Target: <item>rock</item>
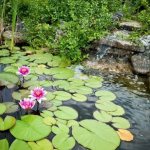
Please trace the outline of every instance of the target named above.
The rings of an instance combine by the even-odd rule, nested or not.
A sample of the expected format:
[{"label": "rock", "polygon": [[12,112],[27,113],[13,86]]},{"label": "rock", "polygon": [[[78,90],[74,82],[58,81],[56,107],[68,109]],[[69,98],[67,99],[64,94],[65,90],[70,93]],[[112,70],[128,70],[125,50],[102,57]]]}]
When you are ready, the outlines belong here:
[{"label": "rock", "polygon": [[[23,38],[23,34],[19,32],[15,32],[14,35],[14,40],[16,44],[25,43],[25,40]],[[4,40],[11,40],[12,36],[12,31],[5,31],[2,36]]]},{"label": "rock", "polygon": [[121,29],[129,30],[130,31],[134,30],[141,29],[141,27],[142,27],[140,23],[136,21],[124,21],[126,22],[121,22],[119,25]]},{"label": "rock", "polygon": [[147,56],[143,54],[139,54],[137,55],[133,55],[131,59],[131,60],[133,67],[134,71],[139,74],[146,74],[150,73],[150,56]]},{"label": "rock", "polygon": [[146,52],[150,53],[150,35],[146,35],[148,36],[144,36],[140,38],[140,42],[142,43],[144,47]]},{"label": "rock", "polygon": [[129,51],[140,52],[144,52],[144,49],[139,46],[135,44],[131,41],[130,41],[128,37],[129,37],[130,32],[126,31],[117,31],[113,32],[110,36],[109,34],[106,38],[103,38],[103,39],[99,41],[99,45],[105,45],[116,48],[121,49],[127,50]]}]

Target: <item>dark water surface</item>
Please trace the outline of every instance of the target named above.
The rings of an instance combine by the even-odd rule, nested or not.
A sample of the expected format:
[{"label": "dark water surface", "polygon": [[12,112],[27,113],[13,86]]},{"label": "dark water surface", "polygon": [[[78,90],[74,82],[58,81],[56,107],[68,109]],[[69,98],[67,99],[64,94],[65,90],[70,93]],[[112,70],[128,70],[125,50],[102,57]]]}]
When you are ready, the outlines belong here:
[{"label": "dark water surface", "polygon": [[[127,87],[123,84],[117,81],[113,81],[111,82],[106,80],[103,85],[103,89],[112,91],[113,92],[117,95],[117,99],[114,103],[118,104],[124,108],[126,112],[124,118],[126,118],[130,121],[131,125],[130,131],[132,132],[134,136],[134,140],[131,142],[121,142],[121,143],[120,147],[116,150],[150,150],[150,96],[148,92],[145,94],[143,91],[144,95],[135,94],[135,89],[134,91]],[[64,105],[70,106],[74,108],[78,111],[79,115],[78,121],[79,120],[88,119],[93,118],[93,113],[96,109],[94,105],[96,100],[94,96],[95,95],[90,95],[87,102],[83,103],[78,103],[74,101],[68,101],[64,102]],[[12,99],[11,95],[14,90],[15,89],[11,89],[3,88],[4,89],[0,89],[0,101],[11,101]],[[0,132],[0,139],[6,138],[8,139],[10,143],[14,140],[13,136],[8,132]],[[72,150],[86,150],[86,149],[79,145],[75,145],[77,146]],[[17,112],[13,115],[18,118],[19,118],[21,112]]]}]

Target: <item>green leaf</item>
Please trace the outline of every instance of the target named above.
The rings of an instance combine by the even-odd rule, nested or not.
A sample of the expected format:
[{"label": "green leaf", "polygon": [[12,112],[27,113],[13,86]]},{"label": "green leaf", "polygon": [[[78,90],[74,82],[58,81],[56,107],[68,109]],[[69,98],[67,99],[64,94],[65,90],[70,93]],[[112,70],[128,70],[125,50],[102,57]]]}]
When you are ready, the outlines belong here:
[{"label": "green leaf", "polygon": [[116,95],[113,93],[109,91],[101,90],[99,92],[98,90],[95,94],[95,96],[100,97],[101,100],[112,101],[116,99]]},{"label": "green leaf", "polygon": [[112,121],[112,125],[117,128],[120,129],[126,129],[130,128],[130,124],[128,120],[124,118],[120,117],[113,117]]},{"label": "green leaf", "polygon": [[72,99],[80,102],[84,102],[88,99],[87,98],[85,95],[79,94],[73,94]]},{"label": "green leaf", "polygon": [[34,141],[39,140],[49,135],[51,131],[51,127],[44,124],[43,122],[43,118],[39,116],[35,115],[24,115],[26,116],[22,116],[21,119],[16,121],[16,125],[12,128],[10,130],[11,133],[15,138],[27,141]]},{"label": "green leaf", "polygon": [[111,114],[113,116],[121,116],[125,114],[125,111],[121,106],[117,105],[117,107],[116,111],[109,112],[109,114]]},{"label": "green leaf", "polygon": [[4,139],[0,140],[0,146],[1,150],[9,150],[9,144],[7,140],[8,139]]},{"label": "green leaf", "polygon": [[120,143],[120,139],[116,131],[108,125],[104,123],[99,122],[95,120],[84,120],[80,122],[80,125],[83,127],[74,126],[73,129],[72,133],[74,138],[75,138],[78,143],[89,149],[96,150],[101,150],[99,149],[106,150],[114,150],[118,147]]},{"label": "green leaf", "polygon": [[28,143],[32,150],[53,150],[53,146],[51,142],[47,139],[42,139],[44,140],[40,140],[35,142],[28,142]]},{"label": "green leaf", "polygon": [[4,105],[5,103],[6,109],[5,113],[10,114],[8,113],[13,113],[19,110],[18,104],[17,106],[14,102],[5,102]]},{"label": "green leaf", "polygon": [[43,121],[46,125],[50,125],[50,126],[54,124],[56,124],[56,120],[52,117],[48,117],[50,116],[46,117],[43,119]]},{"label": "green leaf", "polygon": [[17,139],[11,144],[11,145],[9,150],[32,150],[29,145],[25,142],[21,140]]},{"label": "green leaf", "polygon": [[80,94],[87,95],[88,94],[92,94],[92,92],[93,92],[91,88],[84,86],[79,86],[81,87],[76,87],[78,88],[74,91]]},{"label": "green leaf", "polygon": [[100,102],[95,104],[96,108],[97,108],[104,111],[109,111],[107,112],[112,111],[116,111],[117,109],[117,105],[111,102],[107,101],[106,102],[104,101]]},{"label": "green leaf", "polygon": [[59,126],[53,126],[52,128],[52,132],[56,134],[59,134],[63,132],[64,133],[68,134],[69,132],[69,127],[61,123],[58,123],[57,121],[57,125]]},{"label": "green leaf", "polygon": [[9,51],[5,49],[1,50],[0,51],[0,56],[9,56]]},{"label": "green leaf", "polygon": [[104,111],[98,112],[100,111],[95,111],[93,114],[94,118],[98,120],[98,121],[105,122],[110,122],[112,120],[112,116],[106,112]]},{"label": "green leaf", "polygon": [[0,115],[4,114],[6,110],[6,108],[5,104],[1,103],[0,104]]},{"label": "green leaf", "polygon": [[54,112],[54,115],[59,118],[62,119],[66,120],[75,119],[78,117],[78,114],[73,108],[65,106],[61,106],[57,108],[59,109],[58,110]]},{"label": "green leaf", "polygon": [[55,96],[56,101],[57,100],[64,101],[71,99],[72,95],[71,97],[71,94],[64,91],[56,91],[53,93]]},{"label": "green leaf", "polygon": [[3,122],[3,120],[0,116],[0,131],[4,131],[9,129],[13,127],[15,125],[16,121],[16,119],[14,117],[10,116],[6,116],[4,120]]},{"label": "green leaf", "polygon": [[61,150],[69,150],[73,149],[73,148],[75,145],[75,141],[73,137],[69,137],[69,135],[65,133],[61,133],[57,135],[53,138],[52,142],[54,146],[55,147]]}]

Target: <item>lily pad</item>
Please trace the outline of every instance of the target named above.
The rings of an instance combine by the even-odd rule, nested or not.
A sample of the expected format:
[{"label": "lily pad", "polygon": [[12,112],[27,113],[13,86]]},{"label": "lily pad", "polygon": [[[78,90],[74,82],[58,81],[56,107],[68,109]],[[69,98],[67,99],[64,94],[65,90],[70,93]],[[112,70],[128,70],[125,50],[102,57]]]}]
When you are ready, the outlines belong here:
[{"label": "lily pad", "polygon": [[73,94],[72,99],[76,101],[83,102],[85,102],[87,99],[88,98],[84,95],[80,94]]},{"label": "lily pad", "polygon": [[44,124],[43,122],[43,118],[39,116],[35,115],[24,115],[26,116],[22,116],[21,119],[16,121],[16,125],[12,128],[10,130],[11,134],[18,139],[24,140],[27,141],[36,141],[41,139],[49,135],[51,131],[51,127]]},{"label": "lily pad", "polygon": [[117,110],[117,105],[111,102],[107,101],[105,102],[103,101],[95,104],[96,108],[97,108],[104,111],[109,111],[107,112],[112,111],[110,112],[115,111]]},{"label": "lily pad", "polygon": [[0,104],[0,115],[4,114],[6,110],[6,108],[5,104],[1,103]]},{"label": "lily pad", "polygon": [[0,51],[0,56],[9,56],[9,51],[5,49],[1,50]]},{"label": "lily pad", "polygon": [[1,150],[9,150],[9,144],[7,140],[8,139],[4,139],[0,140],[0,146]]},{"label": "lily pad", "polygon": [[109,114],[111,114],[113,116],[121,116],[125,114],[125,111],[121,106],[117,105],[117,107],[116,111],[109,112]]},{"label": "lily pad", "polygon": [[4,120],[0,117],[0,131],[4,131],[9,129],[13,127],[15,125],[16,121],[16,119],[14,117],[10,116],[6,116]]},{"label": "lily pad", "polygon": [[32,150],[28,144],[24,141],[17,139],[11,144],[11,145],[9,150]]},{"label": "lily pad", "polygon": [[94,118],[98,120],[98,121],[105,122],[110,122],[112,120],[112,116],[106,112],[104,111],[98,112],[100,111],[95,111],[93,114]]},{"label": "lily pad", "polygon": [[71,99],[72,95],[71,97],[71,94],[64,91],[56,91],[52,94],[56,95],[55,99],[57,100],[64,101]]},{"label": "lily pad", "polygon": [[76,87],[78,88],[74,91],[80,94],[87,95],[88,94],[92,94],[93,91],[92,90],[90,87],[82,86],[78,87]]},{"label": "lily pad", "polygon": [[78,117],[78,114],[73,108],[65,106],[61,106],[57,108],[59,109],[58,110],[54,112],[54,115],[59,118],[62,119],[66,120],[75,119]]},{"label": "lily pad", "polygon": [[84,120],[80,122],[80,125],[82,126],[74,126],[73,129],[72,133],[74,138],[75,138],[78,143],[89,149],[96,150],[101,150],[99,149],[106,150],[114,150],[118,147],[120,143],[120,139],[118,135],[115,130],[108,125],[104,123],[99,122],[95,120]]},{"label": "lily pad", "polygon": [[43,120],[43,122],[47,125],[51,125],[49,126],[56,124],[56,120],[52,117],[48,116],[49,117],[45,117]]},{"label": "lily pad", "polygon": [[52,132],[56,134],[64,133],[68,134],[69,132],[69,127],[61,123],[57,123],[58,126],[53,126],[52,128]]},{"label": "lily pad", "polygon": [[116,128],[121,129],[126,129],[130,128],[130,124],[128,120],[124,118],[120,117],[113,117],[112,121],[112,125]]},{"label": "lily pad", "polygon": [[69,137],[69,135],[65,133],[59,133],[61,134],[57,134],[53,139],[52,142],[54,146],[55,147],[61,150],[69,150],[73,149],[73,148],[75,145],[75,141],[73,137]]},{"label": "lily pad", "polygon": [[43,139],[35,142],[28,142],[28,144],[31,148],[33,150],[53,150],[53,146],[51,142],[47,139]]},{"label": "lily pad", "polygon": [[6,107],[6,111],[5,112],[6,114],[13,113],[17,111],[18,111],[19,108],[18,105],[17,105],[13,102],[6,102],[4,103]]},{"label": "lily pad", "polygon": [[112,101],[116,99],[116,95],[113,93],[109,91],[101,90],[99,92],[98,90],[95,94],[95,96],[99,97],[101,100]]}]

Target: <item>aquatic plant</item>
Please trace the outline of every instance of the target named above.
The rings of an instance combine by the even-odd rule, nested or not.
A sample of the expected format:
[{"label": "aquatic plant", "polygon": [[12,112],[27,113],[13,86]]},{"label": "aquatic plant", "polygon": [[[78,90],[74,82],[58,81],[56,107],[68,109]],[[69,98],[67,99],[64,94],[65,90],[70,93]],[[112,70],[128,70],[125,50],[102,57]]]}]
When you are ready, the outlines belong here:
[{"label": "aquatic plant", "polygon": [[19,104],[22,108],[26,110],[30,110],[34,107],[36,103],[35,100],[29,98],[25,98],[19,102]]},{"label": "aquatic plant", "polygon": [[47,93],[44,89],[40,87],[38,87],[34,88],[32,91],[31,89],[31,93],[30,97],[36,100],[37,100],[37,102],[41,103],[42,100],[46,100],[46,97],[45,97]]},{"label": "aquatic plant", "polygon": [[22,67],[18,68],[18,72],[17,73],[22,76],[27,76],[30,72],[30,68],[26,66],[20,66]]}]

